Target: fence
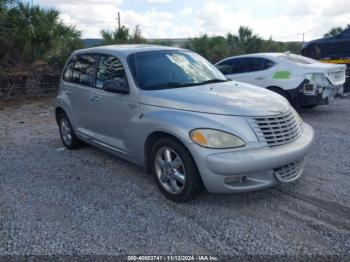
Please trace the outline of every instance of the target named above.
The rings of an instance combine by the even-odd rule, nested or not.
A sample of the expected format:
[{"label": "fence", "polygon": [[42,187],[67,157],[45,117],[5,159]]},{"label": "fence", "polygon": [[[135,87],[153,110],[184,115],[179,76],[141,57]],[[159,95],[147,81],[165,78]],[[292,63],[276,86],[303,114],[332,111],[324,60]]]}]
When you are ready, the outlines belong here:
[{"label": "fence", "polygon": [[53,70],[46,65],[34,65],[28,70],[18,71],[17,69],[16,73],[9,74],[1,73],[0,78],[0,100],[9,100],[21,97],[29,97],[51,95],[55,95],[58,89],[60,72]]}]

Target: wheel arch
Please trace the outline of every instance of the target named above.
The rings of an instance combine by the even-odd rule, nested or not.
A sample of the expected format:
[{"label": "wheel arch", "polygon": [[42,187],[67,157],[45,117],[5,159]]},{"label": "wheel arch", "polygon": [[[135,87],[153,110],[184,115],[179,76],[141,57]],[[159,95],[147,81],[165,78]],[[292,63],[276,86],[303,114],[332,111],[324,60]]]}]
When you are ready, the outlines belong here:
[{"label": "wheel arch", "polygon": [[174,140],[183,146],[190,154],[193,160],[194,160],[192,155],[190,151],[186,145],[182,142],[180,138],[175,135],[165,131],[155,131],[150,134],[147,137],[144,144],[144,165],[147,172],[150,172],[151,168],[151,163],[150,158],[151,158],[150,154],[152,147],[157,140],[164,138],[168,138]]},{"label": "wheel arch", "polygon": [[58,125],[59,116],[63,114],[66,114],[67,115],[66,111],[61,107],[57,106],[59,107],[56,107],[55,112],[55,116],[56,122]]}]

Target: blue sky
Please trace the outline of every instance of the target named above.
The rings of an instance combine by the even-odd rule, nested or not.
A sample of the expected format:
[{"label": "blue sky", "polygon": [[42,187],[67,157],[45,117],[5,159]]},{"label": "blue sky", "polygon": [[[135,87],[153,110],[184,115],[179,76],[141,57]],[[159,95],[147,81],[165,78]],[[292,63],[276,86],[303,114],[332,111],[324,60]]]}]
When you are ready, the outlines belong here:
[{"label": "blue sky", "polygon": [[74,25],[82,31],[83,37],[88,38],[100,37],[100,29],[112,30],[117,24],[116,18],[118,10],[121,14],[121,22],[131,28],[139,25],[144,36],[148,38],[177,38],[198,36],[206,33],[210,35],[224,35],[230,32],[235,33],[240,25],[250,26],[254,32],[265,38],[271,37],[276,40],[287,41],[302,39],[302,33],[306,34],[306,40],[320,37],[333,26],[344,26],[350,22],[350,0],[342,0],[256,0],[235,1],[225,0],[218,1],[208,0],[87,0],[83,1],[71,0],[33,0],[33,2],[47,7],[54,7],[61,11],[61,17],[64,22]]}]

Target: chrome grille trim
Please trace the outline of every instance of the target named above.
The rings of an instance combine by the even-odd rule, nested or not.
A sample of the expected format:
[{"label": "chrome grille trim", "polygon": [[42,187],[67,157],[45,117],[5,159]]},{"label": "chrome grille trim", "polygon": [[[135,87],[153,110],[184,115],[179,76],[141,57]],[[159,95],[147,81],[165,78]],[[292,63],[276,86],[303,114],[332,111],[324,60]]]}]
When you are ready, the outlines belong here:
[{"label": "chrome grille trim", "polygon": [[302,173],[304,169],[304,162],[302,161],[298,161],[300,162],[296,162],[277,168],[273,169],[274,173],[275,176],[277,180],[283,183],[290,182],[295,180],[299,178]]},{"label": "chrome grille trim", "polygon": [[301,129],[293,110],[290,110],[285,113],[278,115],[272,116],[258,117],[254,117],[248,118],[248,121],[258,138],[261,143],[265,146],[273,147],[289,143],[295,140],[301,136]]}]

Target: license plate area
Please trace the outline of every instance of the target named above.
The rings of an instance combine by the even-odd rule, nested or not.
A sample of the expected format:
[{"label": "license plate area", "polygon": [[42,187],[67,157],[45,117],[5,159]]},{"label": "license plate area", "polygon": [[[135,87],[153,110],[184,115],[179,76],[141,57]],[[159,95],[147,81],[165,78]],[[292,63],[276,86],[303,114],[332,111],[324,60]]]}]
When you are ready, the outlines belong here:
[{"label": "license plate area", "polygon": [[312,84],[305,84],[304,87],[304,93],[306,93],[310,94],[312,93],[313,95],[314,91],[314,85]]}]

